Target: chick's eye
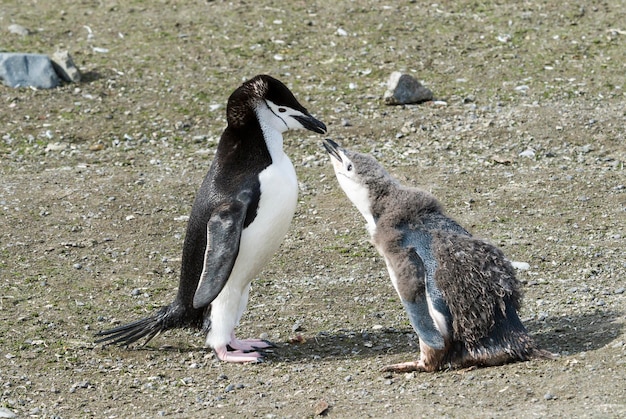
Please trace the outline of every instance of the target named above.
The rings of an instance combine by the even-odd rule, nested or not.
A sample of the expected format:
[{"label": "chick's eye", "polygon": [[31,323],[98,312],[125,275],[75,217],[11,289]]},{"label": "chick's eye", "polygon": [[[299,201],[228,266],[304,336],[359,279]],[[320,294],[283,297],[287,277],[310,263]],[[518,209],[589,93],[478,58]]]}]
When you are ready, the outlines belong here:
[{"label": "chick's eye", "polygon": [[346,165],[346,170],[350,172],[351,171],[353,170],[353,166],[352,163],[348,163],[347,167]]},{"label": "chick's eye", "polygon": [[278,107],[278,111],[281,113],[285,113],[286,112],[286,108],[281,107],[279,109]]}]

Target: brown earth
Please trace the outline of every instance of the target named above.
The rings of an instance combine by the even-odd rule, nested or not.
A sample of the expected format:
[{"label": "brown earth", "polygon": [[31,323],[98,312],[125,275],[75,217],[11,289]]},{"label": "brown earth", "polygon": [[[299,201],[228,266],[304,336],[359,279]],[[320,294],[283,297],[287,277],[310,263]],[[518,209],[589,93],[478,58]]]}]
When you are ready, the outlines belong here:
[{"label": "brown earth", "polygon": [[[0,51],[49,53],[68,48],[83,73],[83,82],[48,91],[0,88],[0,413],[14,412],[19,417],[307,417],[321,413],[333,417],[620,417],[626,416],[625,260],[626,160],[625,132],[626,10],[622,1],[586,2],[418,2],[338,1],[296,2],[190,1],[72,2],[4,1],[0,10]],[[403,181],[432,191],[462,224],[501,247],[512,260],[530,263],[530,270],[518,271],[526,295],[521,317],[540,346],[560,355],[560,359],[430,374],[394,375],[378,372],[383,365],[418,358],[417,342],[380,259],[369,244],[362,220],[338,188],[319,136],[306,132],[287,133],[285,145],[302,182],[298,211],[282,248],[254,285],[249,306],[238,333],[242,336],[266,336],[278,345],[262,364],[234,365],[218,362],[196,331],[170,330],[139,350],[96,346],[92,334],[120,322],[139,318],[174,299],[186,217],[225,124],[224,101],[243,79],[267,72],[283,80],[311,112],[329,125],[329,136],[346,147],[372,153]],[[397,107],[384,106],[382,96],[388,76],[394,70],[411,72],[433,91],[439,102]],[[30,36],[10,35],[6,28],[14,22],[30,28]]]}]

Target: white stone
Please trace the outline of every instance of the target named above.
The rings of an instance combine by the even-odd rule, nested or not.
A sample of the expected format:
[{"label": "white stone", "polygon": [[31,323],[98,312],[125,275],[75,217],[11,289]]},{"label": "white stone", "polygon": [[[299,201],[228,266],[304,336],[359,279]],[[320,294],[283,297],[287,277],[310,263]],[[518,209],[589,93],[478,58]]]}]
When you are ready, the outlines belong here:
[{"label": "white stone", "polygon": [[64,81],[69,82],[79,82],[81,78],[81,75],[79,70],[74,63],[72,58],[68,51],[64,50],[62,51],[58,51],[53,54],[51,58],[54,68],[57,73]]},{"label": "white stone", "polygon": [[8,31],[13,34],[22,36],[26,36],[30,34],[29,30],[23,26],[18,24],[12,24],[8,26]]}]

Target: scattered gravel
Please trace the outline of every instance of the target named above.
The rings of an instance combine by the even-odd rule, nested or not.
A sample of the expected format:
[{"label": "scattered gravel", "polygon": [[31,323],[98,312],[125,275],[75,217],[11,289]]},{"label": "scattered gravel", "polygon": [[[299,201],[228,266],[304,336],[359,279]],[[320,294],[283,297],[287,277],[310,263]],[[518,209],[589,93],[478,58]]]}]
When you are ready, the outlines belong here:
[{"label": "scattered gravel", "polygon": [[[0,259],[0,417],[277,417],[403,417],[416,414],[440,417],[549,417],[622,417],[626,415],[624,315],[625,233],[624,34],[622,4],[613,0],[583,8],[567,3],[401,2],[365,2],[284,3],[268,2],[169,2],[155,8],[148,5],[43,2],[33,14],[16,2],[4,5],[4,48],[13,51],[27,47],[49,51],[69,47],[83,74],[82,82],[47,91],[0,88],[0,217],[2,221]],[[169,330],[146,346],[130,349],[94,346],[94,332],[146,315],[175,297],[182,245],[190,207],[224,128],[226,97],[242,80],[259,73],[271,73],[286,82],[306,107],[329,126],[329,136],[347,147],[374,154],[400,180],[435,193],[452,217],[503,249],[509,259],[526,264],[516,270],[525,295],[520,317],[540,346],[559,355],[559,359],[432,374],[389,375],[379,372],[387,364],[418,359],[419,345],[390,282],[384,264],[370,244],[361,217],[339,189],[318,136],[302,131],[285,135],[285,146],[299,174],[300,200],[291,230],[277,255],[254,284],[237,336],[267,338],[276,344],[262,364],[225,365],[203,346],[204,334],[194,330]],[[386,107],[383,97],[390,73],[412,74],[435,92],[437,101]],[[8,22],[27,22],[32,32],[26,37],[8,34]]]}]

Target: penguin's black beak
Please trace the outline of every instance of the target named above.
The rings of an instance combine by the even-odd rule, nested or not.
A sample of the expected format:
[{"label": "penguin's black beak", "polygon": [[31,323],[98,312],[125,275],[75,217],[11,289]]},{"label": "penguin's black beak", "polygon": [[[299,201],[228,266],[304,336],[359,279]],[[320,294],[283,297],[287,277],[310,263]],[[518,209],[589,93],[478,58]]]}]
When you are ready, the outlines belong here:
[{"label": "penguin's black beak", "polygon": [[303,116],[298,115],[293,117],[306,129],[320,134],[325,134],[327,131],[325,124],[317,119],[310,115],[301,115]]},{"label": "penguin's black beak", "polygon": [[330,139],[325,139],[323,143],[324,146],[329,154],[334,158],[340,162],[342,162],[342,160],[341,155],[337,151],[342,149],[341,148],[337,143]]}]

